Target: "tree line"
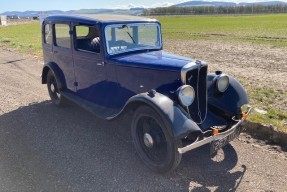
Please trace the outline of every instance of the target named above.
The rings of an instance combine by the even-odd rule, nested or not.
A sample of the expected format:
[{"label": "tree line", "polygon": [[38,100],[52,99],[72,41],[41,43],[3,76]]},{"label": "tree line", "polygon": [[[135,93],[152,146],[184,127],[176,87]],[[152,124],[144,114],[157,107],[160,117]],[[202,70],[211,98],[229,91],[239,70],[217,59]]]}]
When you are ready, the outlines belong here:
[{"label": "tree line", "polygon": [[198,15],[219,14],[253,14],[274,13],[287,13],[287,5],[254,5],[252,6],[242,6],[226,7],[204,6],[182,7],[170,6],[172,7],[161,7],[149,9],[145,9],[143,13],[145,16],[154,15]]}]

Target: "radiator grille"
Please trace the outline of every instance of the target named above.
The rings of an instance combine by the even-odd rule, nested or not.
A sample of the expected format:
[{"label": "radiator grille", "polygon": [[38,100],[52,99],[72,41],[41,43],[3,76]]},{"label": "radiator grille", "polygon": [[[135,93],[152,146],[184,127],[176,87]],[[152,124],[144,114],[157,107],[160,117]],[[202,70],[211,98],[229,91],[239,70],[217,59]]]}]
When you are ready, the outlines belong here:
[{"label": "radiator grille", "polygon": [[206,115],[207,109],[207,66],[202,66],[196,69],[193,69],[187,72],[186,77],[186,84],[190,85],[194,88],[195,94],[195,99],[193,103],[188,107],[189,113],[192,119],[197,123],[202,123],[202,121],[204,121]]}]

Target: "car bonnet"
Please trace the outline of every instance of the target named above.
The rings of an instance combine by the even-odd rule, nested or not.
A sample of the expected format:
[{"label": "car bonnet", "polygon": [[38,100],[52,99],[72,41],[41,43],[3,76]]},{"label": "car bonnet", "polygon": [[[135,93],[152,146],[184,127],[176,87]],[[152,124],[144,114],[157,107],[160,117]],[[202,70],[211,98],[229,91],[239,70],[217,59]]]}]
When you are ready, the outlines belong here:
[{"label": "car bonnet", "polygon": [[136,53],[123,56],[116,57],[112,59],[113,61],[118,63],[136,67],[147,68],[153,68],[163,70],[177,70],[175,71],[181,70],[181,68],[185,65],[190,62],[192,62],[192,59],[171,54],[167,53],[163,51],[152,51],[150,52],[140,53]]}]

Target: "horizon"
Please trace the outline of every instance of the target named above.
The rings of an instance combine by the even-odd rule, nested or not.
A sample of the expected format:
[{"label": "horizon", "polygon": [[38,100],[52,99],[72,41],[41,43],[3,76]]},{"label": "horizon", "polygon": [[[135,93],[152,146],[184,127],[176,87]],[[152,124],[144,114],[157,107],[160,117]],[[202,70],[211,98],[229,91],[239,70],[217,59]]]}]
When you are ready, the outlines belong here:
[{"label": "horizon", "polygon": [[[139,0],[132,0],[134,1],[126,0],[120,0],[116,1],[114,0],[103,2],[95,2],[92,0],[82,0],[82,2],[75,0],[62,0],[60,3],[56,0],[51,0],[45,3],[45,7],[43,6],[43,2],[39,2],[35,0],[27,0],[24,2],[18,2],[18,0],[2,0],[5,2],[1,2],[0,13],[11,12],[15,11],[19,12],[32,11],[47,11],[54,10],[65,11],[85,9],[119,9],[142,8],[146,8],[165,7],[170,6],[181,3],[187,2],[190,0],[157,0],[156,2],[152,0],[145,0],[144,3]],[[217,1],[221,2],[244,3],[266,2],[275,1],[273,0],[265,0],[267,1],[261,0],[195,0],[198,1],[207,1],[212,2]],[[287,0],[278,0],[283,2],[287,2]]]}]

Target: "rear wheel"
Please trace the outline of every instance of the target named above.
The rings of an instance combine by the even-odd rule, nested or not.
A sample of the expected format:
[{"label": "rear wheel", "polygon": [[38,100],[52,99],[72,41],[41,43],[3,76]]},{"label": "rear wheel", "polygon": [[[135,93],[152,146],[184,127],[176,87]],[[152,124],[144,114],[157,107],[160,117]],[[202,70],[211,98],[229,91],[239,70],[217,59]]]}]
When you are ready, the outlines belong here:
[{"label": "rear wheel", "polygon": [[65,98],[62,96],[59,90],[59,84],[56,79],[55,76],[51,70],[48,72],[47,79],[47,86],[48,90],[52,103],[58,106],[64,106],[66,102]]},{"label": "rear wheel", "polygon": [[134,117],[132,121],[132,136],[135,147],[137,152],[139,156],[148,167],[152,170],[159,173],[163,173],[171,171],[177,167],[180,162],[181,158],[181,154],[178,153],[178,146],[181,144],[175,140],[168,127],[166,127],[163,121],[159,115],[150,107],[144,106],[140,106],[135,112]]}]

